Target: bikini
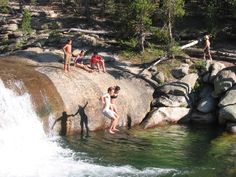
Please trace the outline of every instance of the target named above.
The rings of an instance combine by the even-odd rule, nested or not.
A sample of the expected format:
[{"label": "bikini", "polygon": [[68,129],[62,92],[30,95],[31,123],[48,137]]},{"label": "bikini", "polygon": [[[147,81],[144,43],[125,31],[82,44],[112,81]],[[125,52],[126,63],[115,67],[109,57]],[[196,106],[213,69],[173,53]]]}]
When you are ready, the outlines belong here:
[{"label": "bikini", "polygon": [[113,95],[109,97],[111,97],[111,99],[115,99],[119,96],[117,95]]}]

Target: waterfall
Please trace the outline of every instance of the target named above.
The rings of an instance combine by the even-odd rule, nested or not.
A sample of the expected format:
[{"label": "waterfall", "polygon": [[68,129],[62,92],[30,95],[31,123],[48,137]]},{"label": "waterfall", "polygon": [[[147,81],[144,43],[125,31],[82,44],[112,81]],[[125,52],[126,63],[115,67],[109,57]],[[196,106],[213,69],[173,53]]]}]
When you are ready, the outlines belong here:
[{"label": "waterfall", "polygon": [[158,174],[166,174],[174,171],[170,169],[147,168],[142,171],[130,166],[110,166],[106,167],[100,165],[94,164],[89,160],[84,161],[80,160],[76,160],[73,158],[74,154],[71,150],[62,148],[56,141],[49,137],[44,133],[43,126],[36,114],[34,110],[28,92],[22,95],[18,95],[11,90],[5,87],[2,81],[0,79],[0,177],[74,177],[91,176],[97,177],[120,176],[155,176]]}]

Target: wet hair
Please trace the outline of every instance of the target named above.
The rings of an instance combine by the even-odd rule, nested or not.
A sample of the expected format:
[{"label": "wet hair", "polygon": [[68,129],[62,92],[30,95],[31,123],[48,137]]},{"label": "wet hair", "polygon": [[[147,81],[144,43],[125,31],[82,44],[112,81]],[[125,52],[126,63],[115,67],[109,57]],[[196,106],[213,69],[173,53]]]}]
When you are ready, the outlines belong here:
[{"label": "wet hair", "polygon": [[119,91],[121,88],[119,86],[115,86],[114,89],[115,91]]},{"label": "wet hair", "polygon": [[96,55],[99,53],[96,51],[94,51],[93,54]]},{"label": "wet hair", "polygon": [[71,40],[72,43],[72,40],[70,39],[68,39],[67,42],[68,44]]},{"label": "wet hair", "polygon": [[107,91],[108,93],[113,90],[114,90],[114,87],[109,87]]}]

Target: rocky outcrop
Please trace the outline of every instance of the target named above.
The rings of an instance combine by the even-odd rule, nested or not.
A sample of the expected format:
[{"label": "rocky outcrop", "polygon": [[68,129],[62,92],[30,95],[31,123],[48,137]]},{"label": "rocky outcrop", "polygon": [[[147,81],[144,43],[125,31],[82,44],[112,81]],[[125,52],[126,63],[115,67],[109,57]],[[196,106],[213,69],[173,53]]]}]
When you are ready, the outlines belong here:
[{"label": "rocky outcrop", "polygon": [[183,77],[188,74],[189,70],[189,65],[185,63],[183,64],[181,64],[181,66],[172,70],[172,74],[175,78],[179,79]]},{"label": "rocky outcrop", "polygon": [[[17,66],[19,62],[28,63],[30,60],[30,64],[25,64],[24,70],[31,70],[35,73],[42,76],[51,82],[51,84],[54,88],[50,93],[57,93],[59,94],[52,97],[61,99],[61,105],[59,106],[56,114],[52,115],[54,124],[52,128],[57,132],[59,132],[64,135],[73,134],[81,131],[81,124],[88,126],[89,130],[94,131],[99,129],[103,129],[110,124],[110,120],[102,115],[102,110],[101,97],[103,93],[107,92],[107,87],[118,85],[122,88],[116,102],[116,103],[120,117],[119,126],[133,126],[139,124],[150,110],[150,103],[152,99],[153,90],[146,82],[136,78],[130,74],[108,66],[107,73],[99,73],[97,72],[89,73],[83,70],[72,66],[72,72],[68,73],[64,72],[62,63],[54,62],[50,62],[46,59],[40,63],[27,59],[23,59],[18,57],[12,57],[16,59],[11,61],[12,65]],[[39,82],[40,83],[35,82],[35,87],[32,92],[39,92],[38,88],[45,86],[43,83]],[[37,52],[35,60],[41,55]],[[9,67],[6,67],[6,71],[4,72],[7,75]],[[29,53],[28,57],[32,57],[33,53]],[[75,116],[67,116],[77,113]],[[7,56],[5,60],[10,60]],[[30,79],[32,74],[29,73]],[[17,73],[13,74],[17,76]],[[66,130],[61,130],[66,128]],[[30,90],[30,94],[32,94]]]},{"label": "rocky outcrop", "polygon": [[[176,123],[189,116],[189,115],[191,111],[191,104],[190,95],[198,78],[197,74],[192,73],[185,76],[180,80],[178,81],[165,84],[156,89],[154,93],[154,98],[152,102],[151,103],[152,111],[149,113],[141,124],[144,128],[148,128],[169,123]],[[183,121],[186,122],[186,120]]]},{"label": "rocky outcrop", "polygon": [[[157,88],[153,94],[154,98],[151,103],[152,110],[145,118],[141,125],[145,128],[148,128],[160,125],[172,123],[182,123],[205,124],[214,124],[218,123],[227,125],[227,129],[231,132],[235,132],[236,114],[236,95],[235,88],[236,79],[235,74],[236,70],[235,66],[226,68],[224,64],[217,62],[213,62],[206,61],[205,66],[201,66],[199,77],[196,73],[188,74],[179,80],[162,85]],[[181,68],[177,68],[175,71],[179,70]]]},{"label": "rocky outcrop", "polygon": [[145,128],[150,128],[154,127],[158,125],[163,125],[172,123],[176,123],[182,119],[189,114],[190,110],[189,108],[173,107],[161,107],[156,109],[155,109],[150,112],[144,120],[141,125]]}]

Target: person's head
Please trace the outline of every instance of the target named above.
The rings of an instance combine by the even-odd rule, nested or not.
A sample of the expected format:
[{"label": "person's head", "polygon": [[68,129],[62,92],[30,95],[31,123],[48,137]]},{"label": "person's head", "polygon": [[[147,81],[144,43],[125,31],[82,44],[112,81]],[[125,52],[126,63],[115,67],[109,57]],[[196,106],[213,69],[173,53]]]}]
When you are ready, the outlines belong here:
[{"label": "person's head", "polygon": [[114,92],[118,93],[120,91],[120,87],[119,86],[115,86],[114,88]]},{"label": "person's head", "polygon": [[94,55],[98,55],[98,52],[94,51],[93,54]]},{"label": "person's head", "polygon": [[84,55],[85,53],[85,51],[83,50],[81,50],[80,55]]},{"label": "person's head", "polygon": [[67,42],[67,44],[72,44],[72,40],[70,39],[68,39]]},{"label": "person's head", "polygon": [[111,96],[114,92],[114,87],[109,87],[107,91]]},{"label": "person's head", "polygon": [[205,40],[209,40],[209,36],[207,35],[205,35]]}]

